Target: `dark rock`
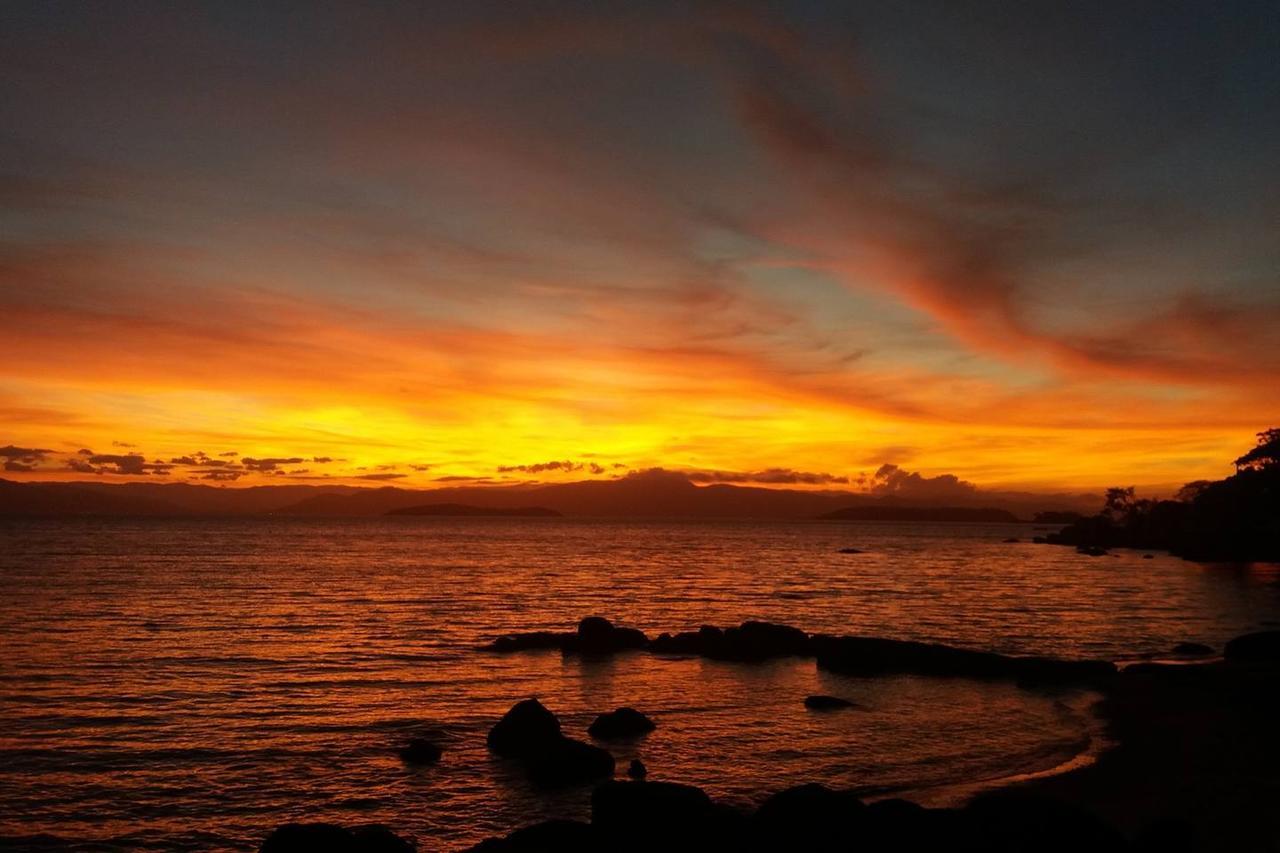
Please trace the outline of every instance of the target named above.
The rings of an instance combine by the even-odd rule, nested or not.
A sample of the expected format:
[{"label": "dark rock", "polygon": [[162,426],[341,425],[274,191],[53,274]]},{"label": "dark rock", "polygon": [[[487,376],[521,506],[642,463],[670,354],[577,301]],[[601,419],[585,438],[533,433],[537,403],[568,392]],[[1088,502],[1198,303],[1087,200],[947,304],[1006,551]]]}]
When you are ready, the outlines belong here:
[{"label": "dark rock", "polygon": [[357,849],[361,853],[415,853],[417,845],[397,835],[385,826],[373,824],[353,828],[352,833]]},{"label": "dark rock", "polygon": [[594,789],[591,800],[592,826],[600,831],[606,843],[601,850],[731,850],[740,846],[744,820],[741,816],[714,804],[705,792],[695,787],[665,782],[629,782],[609,781]]},{"label": "dark rock", "polygon": [[855,703],[842,698],[828,695],[810,695],[803,700],[804,706],[812,710],[835,710],[855,707]]},{"label": "dark rock", "polygon": [[593,853],[602,849],[598,833],[589,824],[578,821],[556,819],[521,828],[500,839],[489,839],[469,849],[468,853]]},{"label": "dark rock", "polygon": [[702,654],[713,658],[740,661],[758,661],[781,656],[807,656],[813,654],[809,634],[797,628],[765,622],[748,621],[737,627],[726,629],[717,642],[712,640]]},{"label": "dark rock", "polygon": [[636,629],[615,627],[607,618],[596,616],[589,616],[580,621],[575,638],[566,646],[567,650],[587,654],[609,654],[621,651],[644,648],[649,642],[644,633]]},{"label": "dark rock", "polygon": [[1077,553],[1095,557],[1106,556],[1108,553],[1107,549],[1100,546],[1090,545],[1081,545],[1076,548]]},{"label": "dark rock", "polygon": [[849,547],[850,548],[842,548],[838,550],[838,553],[843,554],[861,554],[865,552],[861,549]]},{"label": "dark rock", "polygon": [[349,829],[328,823],[289,823],[276,828],[261,845],[259,853],[414,853],[416,845],[380,825],[368,825]]},{"label": "dark rock", "polygon": [[1143,554],[1142,558],[1148,560],[1154,559],[1154,555],[1149,553],[1147,554]]},{"label": "dark rock", "polygon": [[1173,649],[1173,653],[1178,655],[1195,656],[1205,656],[1213,654],[1215,649],[1205,644],[1194,642],[1182,642],[1175,645]]},{"label": "dark rock", "polygon": [[1280,631],[1266,631],[1241,636],[1229,641],[1224,648],[1224,656],[1228,661],[1245,662],[1280,662]]},{"label": "dark rock", "polygon": [[633,759],[628,766],[627,774],[629,778],[639,781],[645,779],[647,775],[647,769],[643,762],[639,759]]},{"label": "dark rock", "polygon": [[622,707],[614,711],[599,715],[588,728],[588,733],[593,737],[604,740],[638,736],[653,731],[656,727],[652,720],[644,714],[630,707]]},{"label": "dark rock", "polygon": [[984,853],[989,849],[972,843],[963,820],[955,811],[944,809],[927,809],[907,800],[892,798],[870,803],[866,809],[864,823],[865,831],[859,849],[880,850],[980,850]]},{"label": "dark rock", "polygon": [[751,833],[758,849],[787,850],[836,850],[859,849],[865,824],[866,806],[851,794],[836,791],[819,784],[807,784],[782,791],[771,796],[760,806],[751,819]]},{"label": "dark rock", "polygon": [[563,650],[574,641],[576,635],[569,633],[540,631],[501,636],[483,648],[483,650],[504,653],[535,650],[554,649]]},{"label": "dark rock", "polygon": [[411,764],[433,764],[441,759],[443,751],[438,744],[423,738],[414,738],[408,744],[399,750],[399,755],[404,762]]},{"label": "dark rock", "polygon": [[559,787],[584,783],[613,776],[615,765],[613,757],[607,750],[569,738],[560,736],[541,744],[521,757],[530,781],[541,787]]},{"label": "dark rock", "polygon": [[534,697],[515,704],[488,733],[487,744],[491,750],[506,757],[525,757],[561,736],[561,726],[559,720]]},{"label": "dark rock", "polygon": [[1048,684],[1105,684],[1115,677],[1115,665],[1106,661],[1069,661],[1032,657],[1012,657],[994,653],[960,649],[943,645],[877,638],[817,636],[813,640],[818,666],[830,671],[863,676],[900,673],[958,677],[1007,678],[1029,685]]},{"label": "dark rock", "polygon": [[1199,833],[1192,822],[1178,818],[1164,818],[1144,827],[1135,837],[1132,849],[1137,853],[1195,853],[1202,849],[1198,837]]},{"label": "dark rock", "polygon": [[1046,537],[1042,536],[1033,536],[1032,541],[1035,544],[1046,544],[1048,541]]},{"label": "dark rock", "polygon": [[1010,537],[1003,540],[1003,542],[1007,544],[1020,543],[1021,539],[1014,537]]},{"label": "dark rock", "polygon": [[355,853],[356,849],[354,836],[348,829],[333,824],[321,823],[289,823],[277,827],[260,846],[260,853]]},{"label": "dark rock", "polygon": [[1086,849],[1092,853],[1109,853],[1128,849],[1126,840],[1117,830],[1082,809],[1059,802],[1016,792],[1001,791],[977,796],[963,811],[980,850],[1043,851],[1047,853],[1076,853]]}]

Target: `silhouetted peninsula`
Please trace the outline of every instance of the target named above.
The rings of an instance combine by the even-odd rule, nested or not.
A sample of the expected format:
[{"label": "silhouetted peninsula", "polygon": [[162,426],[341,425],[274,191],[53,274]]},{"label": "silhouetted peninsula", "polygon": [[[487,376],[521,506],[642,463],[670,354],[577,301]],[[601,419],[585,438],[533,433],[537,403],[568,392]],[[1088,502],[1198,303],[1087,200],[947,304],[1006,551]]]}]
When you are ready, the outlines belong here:
[{"label": "silhouetted peninsula", "polygon": [[384,514],[390,516],[429,516],[452,517],[562,517],[562,514],[554,510],[542,507],[518,507],[512,508],[486,507],[449,503],[419,505],[389,510]]}]

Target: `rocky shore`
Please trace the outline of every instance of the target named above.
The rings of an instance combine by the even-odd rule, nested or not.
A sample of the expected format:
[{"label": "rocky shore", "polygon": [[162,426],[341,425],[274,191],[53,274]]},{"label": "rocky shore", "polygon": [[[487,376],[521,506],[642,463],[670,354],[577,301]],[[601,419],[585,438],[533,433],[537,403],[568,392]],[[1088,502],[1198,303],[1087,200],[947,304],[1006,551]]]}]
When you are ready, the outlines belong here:
[{"label": "rocky shore", "polygon": [[[556,717],[533,698],[519,702],[489,731],[489,748],[522,763],[533,786],[592,785],[590,821],[552,820],[474,846],[473,853],[694,850],[707,851],[846,851],[948,850],[1035,853],[1042,851],[1280,851],[1280,817],[1274,808],[1280,789],[1280,631],[1249,635],[1228,643],[1221,657],[1198,663],[1147,663],[1119,670],[1105,662],[1018,658],[919,643],[814,635],[786,626],[757,623],[654,638],[595,617],[584,620],[576,632],[513,635],[491,644],[493,651],[556,648],[570,654],[610,654],[622,651],[702,655],[750,662],[788,654],[813,657],[819,665],[861,673],[914,672],[950,676],[1012,678],[1028,684],[1084,682],[1104,689],[1103,714],[1119,746],[1085,768],[980,794],[959,808],[926,808],[899,798],[864,802],[849,794],[814,783],[777,792],[748,814],[717,803],[698,788],[669,781],[615,781],[613,757],[606,749],[566,738]],[[330,850],[345,853],[398,853],[434,849],[426,839],[420,846],[379,825],[345,828],[324,824],[292,824],[276,829],[261,846],[263,853]],[[640,737],[653,723],[632,708],[603,713],[596,722],[611,734]]]}]

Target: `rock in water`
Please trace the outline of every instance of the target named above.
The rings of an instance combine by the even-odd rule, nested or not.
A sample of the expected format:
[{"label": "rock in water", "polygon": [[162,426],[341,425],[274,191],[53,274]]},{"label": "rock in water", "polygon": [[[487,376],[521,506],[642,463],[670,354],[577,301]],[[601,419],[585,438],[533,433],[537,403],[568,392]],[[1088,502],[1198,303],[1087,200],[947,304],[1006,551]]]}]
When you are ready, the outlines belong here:
[{"label": "rock in water", "polygon": [[1210,646],[1201,643],[1193,642],[1181,642],[1174,646],[1173,653],[1178,655],[1195,656],[1206,656],[1214,653],[1214,649]]},{"label": "rock in water", "polygon": [[416,853],[416,845],[380,825],[366,825],[349,830],[338,825],[323,823],[289,823],[276,828],[261,845],[259,853]]},{"label": "rock in water", "polygon": [[422,738],[415,738],[399,751],[399,755],[404,762],[411,764],[434,764],[442,757],[442,748],[432,741]]},{"label": "rock in water", "polygon": [[828,695],[812,695],[806,697],[804,700],[805,707],[814,710],[835,710],[855,707],[855,703],[842,698]]},{"label": "rock in water", "polygon": [[630,763],[627,772],[628,777],[635,780],[640,781],[645,779],[647,775],[647,769],[643,762],[639,759],[633,759]]},{"label": "rock in water", "polygon": [[561,736],[542,745],[523,757],[528,776],[534,784],[543,787],[558,787],[578,784],[613,776],[615,765],[613,757],[607,750],[579,741]]},{"label": "rock in water", "polygon": [[523,757],[545,744],[561,736],[561,726],[559,720],[535,698],[517,702],[490,731],[487,738],[488,747],[498,754],[507,757]]},{"label": "rock in water", "polygon": [[849,547],[847,548],[842,548],[838,550],[838,553],[843,554],[858,554],[865,553],[861,550],[856,548]]},{"label": "rock in water", "polygon": [[614,711],[599,715],[588,728],[588,733],[593,737],[604,740],[632,737],[642,735],[652,731],[657,728],[651,719],[644,714],[630,707],[622,707]]}]

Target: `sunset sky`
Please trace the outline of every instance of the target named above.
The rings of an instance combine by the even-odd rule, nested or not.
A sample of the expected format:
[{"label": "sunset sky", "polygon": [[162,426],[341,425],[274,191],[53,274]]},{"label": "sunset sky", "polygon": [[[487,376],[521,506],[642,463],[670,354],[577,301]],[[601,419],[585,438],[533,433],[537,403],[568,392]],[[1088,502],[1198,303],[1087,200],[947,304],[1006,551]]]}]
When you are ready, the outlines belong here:
[{"label": "sunset sky", "polygon": [[601,4],[297,4],[5,3],[0,15],[0,449],[6,479],[186,480],[227,484],[372,480],[407,485],[606,478],[657,466],[728,482],[857,488],[883,464],[998,488],[1087,490],[1123,483],[1164,491],[1191,479],[1223,476],[1261,428],[1280,425],[1280,22],[1273,3],[1127,3],[632,4],[625,14]]}]

